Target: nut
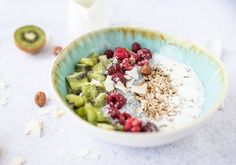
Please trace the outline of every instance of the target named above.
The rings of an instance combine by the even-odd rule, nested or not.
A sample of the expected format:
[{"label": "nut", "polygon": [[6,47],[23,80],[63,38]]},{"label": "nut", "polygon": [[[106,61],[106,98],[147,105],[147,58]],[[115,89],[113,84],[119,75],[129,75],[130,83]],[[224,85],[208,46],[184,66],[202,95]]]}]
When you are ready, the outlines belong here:
[{"label": "nut", "polygon": [[39,107],[43,107],[45,105],[46,101],[46,94],[44,92],[40,91],[36,93],[35,98],[35,102]]},{"label": "nut", "polygon": [[58,55],[63,48],[59,46],[56,46],[53,51],[55,55]]},{"label": "nut", "polygon": [[143,74],[145,76],[151,75],[152,73],[152,69],[150,65],[148,64],[144,64],[146,65],[143,65],[140,71],[142,75]]}]

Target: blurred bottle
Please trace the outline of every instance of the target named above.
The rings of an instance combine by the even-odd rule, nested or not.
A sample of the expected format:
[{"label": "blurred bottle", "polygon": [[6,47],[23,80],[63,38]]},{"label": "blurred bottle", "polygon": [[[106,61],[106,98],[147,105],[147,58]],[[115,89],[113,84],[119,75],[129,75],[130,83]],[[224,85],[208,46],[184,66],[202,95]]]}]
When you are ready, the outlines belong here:
[{"label": "blurred bottle", "polygon": [[108,17],[108,12],[106,12],[106,8],[105,6],[106,0],[69,0],[68,17],[69,32],[75,37],[87,32],[101,28],[106,27],[110,25]]}]

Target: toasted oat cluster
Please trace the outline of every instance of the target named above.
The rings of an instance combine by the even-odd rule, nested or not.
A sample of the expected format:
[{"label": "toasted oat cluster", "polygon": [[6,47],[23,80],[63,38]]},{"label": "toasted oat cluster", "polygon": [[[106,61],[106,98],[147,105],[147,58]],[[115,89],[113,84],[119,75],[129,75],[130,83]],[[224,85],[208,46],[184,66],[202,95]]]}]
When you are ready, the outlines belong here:
[{"label": "toasted oat cluster", "polygon": [[176,112],[172,105],[168,103],[168,98],[175,94],[176,94],[176,90],[173,87],[171,83],[171,79],[169,75],[164,73],[164,72],[161,68],[157,67],[153,69],[152,74],[144,78],[144,82],[142,82],[147,84],[147,90],[146,94],[137,94],[135,98],[141,102],[141,106],[140,108],[145,112],[147,116],[153,119],[158,119],[161,117],[159,116],[167,115],[171,116],[176,114]]}]

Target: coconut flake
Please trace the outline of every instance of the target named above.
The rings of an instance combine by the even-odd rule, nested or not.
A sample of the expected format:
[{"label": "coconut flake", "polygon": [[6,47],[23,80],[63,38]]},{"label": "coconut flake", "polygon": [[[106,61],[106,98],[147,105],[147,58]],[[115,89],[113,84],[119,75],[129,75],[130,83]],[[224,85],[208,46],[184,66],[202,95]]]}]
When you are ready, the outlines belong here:
[{"label": "coconut flake", "polygon": [[97,153],[93,153],[91,152],[87,149],[80,149],[77,155],[81,158],[85,159],[89,159],[93,160],[101,158],[99,157],[101,156]]},{"label": "coconut flake", "polygon": [[81,158],[86,158],[89,154],[89,150],[87,149],[80,149],[77,155]]},{"label": "coconut flake", "polygon": [[92,79],[90,83],[95,85],[98,86],[103,86],[101,82],[97,80],[93,79]]},{"label": "coconut flake", "polygon": [[131,92],[139,94],[146,94],[147,89],[147,85],[145,82],[143,85],[139,86],[132,86],[131,88]]},{"label": "coconut flake", "polygon": [[0,80],[0,89],[6,89],[9,85],[9,84],[2,80]]},{"label": "coconut flake", "polygon": [[26,135],[30,135],[32,133],[36,134],[38,137],[41,137],[41,135],[43,128],[43,122],[42,122],[35,120],[30,120],[30,121],[26,123],[25,129],[25,133]]},{"label": "coconut flake", "polygon": [[27,162],[21,157],[15,157],[11,163],[10,165],[23,165]]},{"label": "coconut flake", "polygon": [[56,119],[60,119],[65,113],[66,112],[56,109],[58,110],[53,111],[52,114]]},{"label": "coconut flake", "polygon": [[0,106],[5,106],[8,102],[8,97],[6,96],[2,96],[4,97],[0,97]]},{"label": "coconut flake", "polygon": [[64,114],[65,116],[65,112],[59,109],[61,108],[57,106],[57,107],[42,108],[41,107],[37,114],[38,116],[42,116],[51,114],[53,116],[57,119],[60,119]]},{"label": "coconut flake", "polygon": [[127,75],[131,77],[131,78],[138,79],[139,77],[138,68],[136,67],[135,66],[132,70],[124,72],[127,74],[125,75]]},{"label": "coconut flake", "polygon": [[120,90],[125,93],[129,90],[124,86],[125,85],[121,82],[119,81],[115,84],[115,88]]},{"label": "coconut flake", "polygon": [[104,86],[107,92],[109,92],[115,89],[114,88],[113,82],[111,78],[112,77],[108,75],[105,81],[104,82]]}]

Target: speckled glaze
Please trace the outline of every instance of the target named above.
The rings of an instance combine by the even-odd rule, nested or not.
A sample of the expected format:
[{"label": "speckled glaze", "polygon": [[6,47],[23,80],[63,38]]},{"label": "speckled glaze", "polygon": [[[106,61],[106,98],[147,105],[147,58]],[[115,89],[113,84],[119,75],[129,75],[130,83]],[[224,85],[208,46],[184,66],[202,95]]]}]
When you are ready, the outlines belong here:
[{"label": "speckled glaze", "polygon": [[78,123],[96,135],[114,143],[123,145],[140,147],[161,145],[169,143],[183,137],[209,118],[217,109],[225,97],[228,86],[228,81],[225,70],[222,64],[211,52],[192,43],[187,41],[176,39],[175,38],[157,31],[148,29],[129,27],[114,27],[100,30],[85,34],[72,42],[64,48],[58,56],[53,66],[51,76],[52,84],[56,94],[68,109],[70,109],[66,103],[64,97],[67,93],[67,84],[65,78],[68,75],[74,72],[75,66],[81,57],[85,57],[94,52],[102,53],[108,48],[122,47],[131,48],[131,44],[136,41],[140,43],[142,46],[150,49],[154,52],[160,53],[168,57],[179,61],[191,66],[195,70],[205,89],[206,93],[206,98],[202,112],[195,122],[191,123],[180,129],[166,133],[133,133],[110,131],[99,128],[96,127],[83,120],[79,117],[71,110],[70,110],[78,120]]}]

